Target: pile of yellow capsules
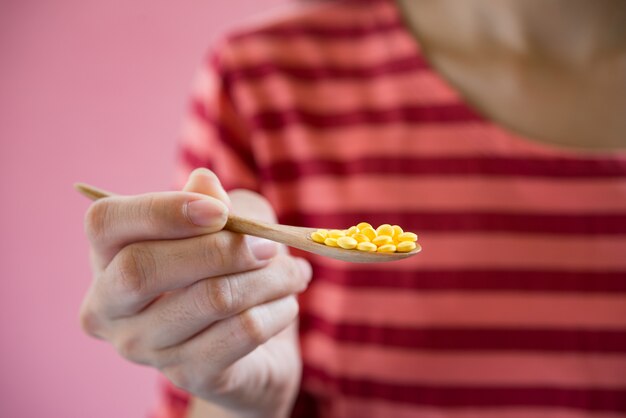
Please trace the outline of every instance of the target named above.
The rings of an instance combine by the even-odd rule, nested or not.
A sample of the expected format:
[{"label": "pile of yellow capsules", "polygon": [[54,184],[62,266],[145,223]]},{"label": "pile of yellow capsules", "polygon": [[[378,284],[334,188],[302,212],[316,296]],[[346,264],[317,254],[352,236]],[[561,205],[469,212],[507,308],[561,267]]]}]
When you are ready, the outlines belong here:
[{"label": "pile of yellow capsules", "polygon": [[419,247],[417,234],[410,232],[404,232],[400,226],[396,225],[384,224],[375,229],[368,222],[362,222],[345,230],[331,229],[332,230],[320,229],[310,235],[313,241],[333,247],[338,247],[346,249],[355,249],[360,251],[371,252],[391,253],[398,252],[409,252]]}]

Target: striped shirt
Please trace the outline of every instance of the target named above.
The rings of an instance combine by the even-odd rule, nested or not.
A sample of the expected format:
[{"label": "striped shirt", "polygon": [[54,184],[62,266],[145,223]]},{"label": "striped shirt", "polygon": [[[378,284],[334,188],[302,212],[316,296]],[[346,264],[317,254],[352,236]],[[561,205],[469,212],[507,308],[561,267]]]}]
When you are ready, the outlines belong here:
[{"label": "striped shirt", "polygon": [[[183,134],[180,178],[199,165],[216,171],[227,189],[242,187],[258,191],[269,199],[283,224],[343,228],[361,221],[396,224],[418,233],[424,252],[401,262],[377,265],[357,265],[306,254],[314,268],[314,280],[301,298],[301,344],[304,367],[301,389],[293,417],[346,417],[539,418],[626,417],[626,152],[591,154],[542,144],[513,133],[480,115],[431,68],[390,0],[354,3],[336,2],[293,6],[295,10],[228,36],[207,60],[194,91],[190,115]],[[162,416],[172,417],[184,414],[187,395],[168,386]]]}]

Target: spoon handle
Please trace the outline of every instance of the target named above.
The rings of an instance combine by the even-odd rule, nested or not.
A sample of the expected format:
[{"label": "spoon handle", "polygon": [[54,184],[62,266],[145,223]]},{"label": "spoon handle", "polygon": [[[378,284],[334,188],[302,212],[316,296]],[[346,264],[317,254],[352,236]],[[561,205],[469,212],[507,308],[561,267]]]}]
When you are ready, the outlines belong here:
[{"label": "spoon handle", "polygon": [[83,183],[74,183],[74,187],[77,191],[93,201],[103,198],[114,196],[114,193],[108,192],[102,189]]},{"label": "spoon handle", "polygon": [[309,234],[316,229],[278,224],[272,224],[241,217],[230,213],[224,229],[234,232],[256,236],[284,244],[289,246],[307,251],[311,251],[316,247],[320,246],[308,238]]}]

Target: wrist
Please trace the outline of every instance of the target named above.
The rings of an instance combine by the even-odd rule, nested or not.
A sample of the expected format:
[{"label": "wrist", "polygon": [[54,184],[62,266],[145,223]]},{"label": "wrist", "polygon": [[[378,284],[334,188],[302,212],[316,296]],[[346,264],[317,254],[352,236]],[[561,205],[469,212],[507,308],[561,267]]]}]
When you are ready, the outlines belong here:
[{"label": "wrist", "polygon": [[283,405],[277,405],[274,407],[269,407],[265,406],[261,408],[240,408],[242,407],[231,408],[213,403],[207,401],[199,398],[193,397],[191,400],[189,409],[186,418],[276,418],[287,418],[291,411],[293,402],[288,402]]},{"label": "wrist", "polygon": [[190,399],[190,404],[186,418],[289,418],[297,395],[298,386],[297,384],[282,391],[271,390],[272,393],[267,393],[262,398],[254,400],[243,400],[241,399],[237,402],[231,401],[225,402],[221,399],[215,399],[210,401],[194,396]]}]

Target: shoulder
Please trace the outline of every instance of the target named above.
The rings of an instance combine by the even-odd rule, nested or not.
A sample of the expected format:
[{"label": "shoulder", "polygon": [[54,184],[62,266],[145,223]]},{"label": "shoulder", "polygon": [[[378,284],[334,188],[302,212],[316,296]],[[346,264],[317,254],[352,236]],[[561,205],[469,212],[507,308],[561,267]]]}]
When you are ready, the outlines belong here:
[{"label": "shoulder", "polygon": [[307,61],[307,57],[317,57],[327,55],[325,51],[340,42],[355,44],[361,39],[371,37],[380,32],[396,29],[399,23],[391,0],[301,0],[282,7],[276,8],[254,18],[238,23],[236,28],[229,31],[217,43],[212,50],[213,59],[217,59],[223,67],[233,68],[255,64],[261,62],[302,63]]},{"label": "shoulder", "polygon": [[231,39],[243,39],[256,36],[279,36],[283,35],[302,36],[329,36],[345,34],[349,36],[351,31],[368,28],[372,23],[372,15],[373,11],[380,12],[382,6],[391,4],[393,0],[301,0],[283,7],[273,9],[267,13],[260,15],[241,24],[238,29],[232,32]]}]

